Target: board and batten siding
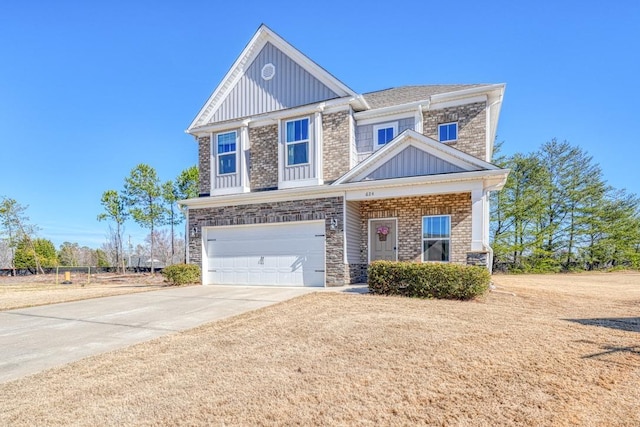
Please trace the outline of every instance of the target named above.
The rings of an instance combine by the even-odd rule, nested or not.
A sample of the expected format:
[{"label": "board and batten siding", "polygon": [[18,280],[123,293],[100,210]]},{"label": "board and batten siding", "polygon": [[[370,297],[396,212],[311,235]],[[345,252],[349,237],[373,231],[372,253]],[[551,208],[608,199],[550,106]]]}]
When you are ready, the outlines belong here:
[{"label": "board and batten siding", "polygon": [[408,129],[415,130],[415,118],[413,117],[406,118],[394,121],[382,122],[374,124],[356,126],[355,134],[356,138],[356,149],[358,158],[358,162],[362,161],[371,155],[374,150],[374,143],[373,126],[380,124],[390,124],[397,123],[398,135]]},{"label": "board and batten siding", "polygon": [[458,172],[463,172],[466,170],[413,146],[409,146],[393,157],[364,178],[374,180],[427,175],[442,174]]},{"label": "board and batten siding", "polygon": [[359,201],[346,201],[345,220],[346,246],[346,260],[347,264],[357,264],[363,262],[361,254],[362,230],[362,224]]},{"label": "board and batten siding", "polygon": [[[216,122],[240,118],[304,105],[340,97],[280,50],[268,42],[251,64],[213,116],[210,121]],[[263,67],[271,62],[275,67],[275,75],[269,80],[264,80],[261,75]]]},{"label": "board and batten siding", "polygon": [[[239,175],[239,168],[236,168],[236,173],[230,174],[220,175],[222,176],[216,174],[215,179],[215,187],[213,187],[217,189],[228,188],[232,188],[240,186],[238,175]],[[212,160],[216,161],[215,159]],[[239,165],[239,163],[236,164]]]}]

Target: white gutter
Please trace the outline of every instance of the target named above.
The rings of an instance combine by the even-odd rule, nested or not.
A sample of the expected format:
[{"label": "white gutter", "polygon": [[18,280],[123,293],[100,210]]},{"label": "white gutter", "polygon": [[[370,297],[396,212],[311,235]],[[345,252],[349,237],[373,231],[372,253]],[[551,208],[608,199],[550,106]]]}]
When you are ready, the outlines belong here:
[{"label": "white gutter", "polygon": [[433,102],[440,102],[444,100],[452,99],[490,92],[496,90],[504,90],[505,84],[501,83],[497,84],[494,84],[475,87],[451,92],[447,92],[438,94],[431,95],[430,99]]},{"label": "white gutter", "polygon": [[338,109],[341,107],[345,108],[351,105],[351,103],[358,100],[354,97],[344,97],[317,103],[273,112],[265,113],[248,118],[246,117],[239,119],[227,121],[185,130],[185,133],[196,136],[227,129],[231,129],[246,126],[254,127],[267,125],[276,123],[279,119],[325,111]]},{"label": "white gutter", "polygon": [[346,191],[356,190],[390,188],[400,188],[409,186],[463,182],[482,181],[483,188],[497,188],[503,186],[509,172],[508,168],[499,170],[487,170],[425,176],[421,176],[371,181],[365,181],[341,184],[336,186],[327,185],[295,188],[217,196],[195,198],[179,201],[178,203],[191,208],[236,205],[306,199],[320,197],[336,197],[343,196]]},{"label": "white gutter", "polygon": [[450,92],[431,95],[429,98],[413,102],[374,109],[354,113],[355,120],[361,120],[398,113],[414,111],[420,105],[423,111],[427,111],[431,108],[431,104],[443,102],[448,100],[457,99],[490,92],[497,90],[503,91],[505,84],[492,84]]}]

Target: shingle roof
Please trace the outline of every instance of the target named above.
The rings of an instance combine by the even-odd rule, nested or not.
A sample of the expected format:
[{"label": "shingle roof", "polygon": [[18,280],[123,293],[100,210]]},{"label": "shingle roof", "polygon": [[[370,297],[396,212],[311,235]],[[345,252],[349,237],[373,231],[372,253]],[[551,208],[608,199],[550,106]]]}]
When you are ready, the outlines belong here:
[{"label": "shingle roof", "polygon": [[443,93],[453,92],[474,87],[485,86],[482,84],[459,84],[455,85],[433,85],[405,86],[366,93],[362,95],[372,109],[381,108],[396,105],[419,101],[427,99],[432,95]]}]

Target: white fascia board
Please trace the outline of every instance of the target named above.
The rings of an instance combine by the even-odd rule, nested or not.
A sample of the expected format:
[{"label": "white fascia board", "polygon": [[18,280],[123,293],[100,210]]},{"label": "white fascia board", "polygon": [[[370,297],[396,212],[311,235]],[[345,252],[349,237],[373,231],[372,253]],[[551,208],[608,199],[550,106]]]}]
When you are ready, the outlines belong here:
[{"label": "white fascia board", "polygon": [[301,52],[277,34],[263,24],[262,28],[266,31],[269,36],[267,41],[271,42],[275,46],[310,73],[322,83],[336,93],[341,97],[348,96],[357,97],[356,93],[330,73]]},{"label": "white fascia board", "polygon": [[487,94],[470,97],[460,98],[452,100],[440,101],[433,101],[430,105],[430,110],[434,110],[454,107],[476,103],[483,102],[487,102]]},{"label": "white fascia board", "polygon": [[[365,168],[351,178],[354,181],[360,181],[368,175],[383,165],[395,156],[400,154],[405,149],[412,146],[420,150],[424,151],[424,145],[417,142],[417,141],[408,139],[404,144],[396,144],[395,147],[383,156],[378,157],[375,161],[372,162]],[[443,160],[467,171],[473,170],[475,168],[470,168],[469,162],[462,161],[460,158],[446,155],[438,156]],[[479,169],[485,169],[484,167]]]},{"label": "white fascia board", "polygon": [[[492,84],[472,88],[432,95],[427,99],[375,109],[369,109],[355,113],[354,117],[359,121],[372,118],[399,113],[410,112],[419,106],[424,110],[436,108],[431,104],[440,103],[461,99],[460,104],[451,104],[451,106],[458,105],[467,104],[472,102],[481,102],[480,98],[476,101],[472,97],[484,95],[486,97],[491,92],[504,90],[504,84]],[[437,108],[445,108],[447,104],[441,104]]]},{"label": "white fascia board", "polygon": [[413,131],[404,131],[408,133],[408,137],[412,137],[417,140],[429,146],[437,152],[438,151],[444,154],[443,160],[449,161],[455,164],[453,159],[458,159],[464,162],[478,167],[482,169],[493,170],[499,170],[500,168],[490,163],[452,147],[444,143],[434,140],[433,139]]},{"label": "white fascia board", "polygon": [[373,170],[389,160],[407,146],[412,145],[422,150],[433,154],[449,162],[467,170],[471,169],[469,166],[487,170],[501,170],[498,167],[454,148],[411,130],[405,130],[403,133],[338,179],[331,185],[339,185],[360,176],[367,171]]},{"label": "white fascia board", "polygon": [[420,105],[427,107],[430,103],[429,98],[424,100],[418,101],[386,107],[375,109],[371,109],[354,113],[354,118],[358,121],[358,125],[368,119],[380,118],[380,117],[406,113],[406,116],[413,115],[416,107]]},{"label": "white fascia board", "polygon": [[228,91],[232,82],[237,82],[249,58],[256,55],[256,48],[260,46],[260,50],[266,44],[266,40],[261,40],[267,27],[262,24],[240,54],[209,98],[205,103],[188,128],[186,132],[190,132],[209,110],[209,117],[216,108],[211,104],[218,100],[219,105],[221,96]]},{"label": "white fascia board", "polygon": [[228,129],[234,129],[242,126],[257,127],[277,123],[277,121],[286,118],[312,114],[316,112],[322,112],[331,113],[341,111],[348,111],[353,98],[349,97],[343,97],[317,103],[262,114],[246,118],[207,125],[185,131],[193,136],[201,136],[210,132],[215,132]]},{"label": "white fascia board", "polygon": [[505,181],[508,173],[503,170],[497,171],[477,171],[425,176],[373,181],[366,181],[339,185],[346,193],[346,200],[369,200],[373,199],[403,197],[421,195],[457,193],[485,189],[488,183],[496,183],[500,181]]},{"label": "white fascia board", "polygon": [[344,84],[326,70],[317,64],[265,25],[262,24],[236,60],[222,80],[187,129],[188,134],[195,131],[196,125],[202,121],[207,122],[225,99],[228,93],[242,76],[247,64],[251,64],[255,58],[268,42],[271,43],[316,78],[340,97],[350,97],[350,101],[356,101],[359,95]]},{"label": "white fascia board", "polygon": [[499,84],[491,84],[455,91],[431,95],[430,100],[433,102],[441,102],[447,100],[471,96],[475,95],[486,94],[490,92],[500,90],[504,90],[505,84],[501,83]]},{"label": "white fascia board", "polygon": [[[338,186],[321,185],[317,186],[266,191],[220,196],[202,197],[178,201],[181,206],[186,206],[190,209],[236,205],[310,199],[322,197],[339,197],[347,195],[347,200],[365,200],[375,198],[397,197],[402,194],[413,194],[419,189],[425,194],[438,194],[450,192],[466,192],[475,189],[497,189],[501,182],[506,181],[509,170],[498,170],[494,171],[477,171],[435,175],[349,183]],[[366,196],[368,191],[374,191],[376,197]]]},{"label": "white fascia board", "polygon": [[462,181],[458,182],[419,184],[400,187],[384,187],[364,190],[354,189],[346,190],[345,201],[355,201],[374,200],[384,198],[392,198],[411,197],[444,194],[451,194],[471,192],[471,191],[482,188],[482,183],[475,181]]},{"label": "white fascia board", "polygon": [[387,115],[357,120],[356,125],[359,126],[383,123],[391,121],[397,121],[401,119],[412,118],[415,116],[415,107],[411,108],[407,108],[405,111]]},{"label": "white fascia board", "polygon": [[258,203],[268,203],[284,201],[311,199],[321,197],[337,197],[344,196],[344,192],[338,189],[323,185],[309,187],[300,187],[238,194],[222,196],[215,196],[195,198],[179,201],[179,204],[186,206],[192,209],[211,207],[243,205]]},{"label": "white fascia board", "polygon": [[488,99],[488,106],[490,115],[489,128],[489,155],[490,157],[493,153],[494,142],[496,137],[497,127],[506,85],[502,85],[501,91],[496,91],[491,94]]}]

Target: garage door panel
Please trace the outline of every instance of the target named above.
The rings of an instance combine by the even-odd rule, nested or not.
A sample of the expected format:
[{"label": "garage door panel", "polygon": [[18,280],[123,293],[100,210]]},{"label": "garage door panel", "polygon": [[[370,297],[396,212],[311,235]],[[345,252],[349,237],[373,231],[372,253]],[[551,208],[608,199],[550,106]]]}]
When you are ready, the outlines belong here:
[{"label": "garage door panel", "polygon": [[324,286],[325,274],[324,221],[313,222],[231,227],[212,228],[207,231],[207,254],[208,268],[207,283],[250,285],[311,286]]}]

